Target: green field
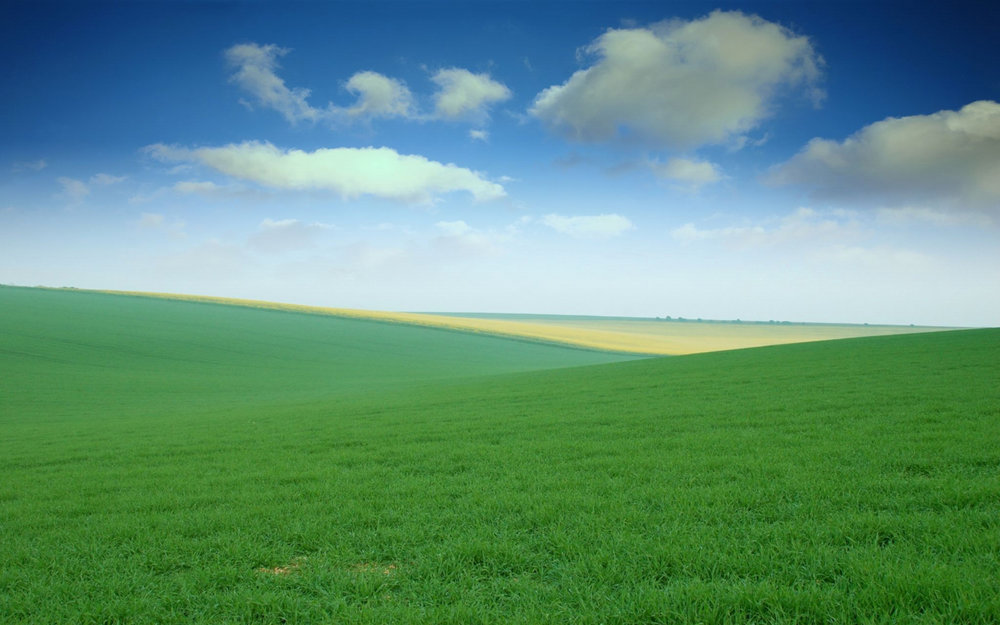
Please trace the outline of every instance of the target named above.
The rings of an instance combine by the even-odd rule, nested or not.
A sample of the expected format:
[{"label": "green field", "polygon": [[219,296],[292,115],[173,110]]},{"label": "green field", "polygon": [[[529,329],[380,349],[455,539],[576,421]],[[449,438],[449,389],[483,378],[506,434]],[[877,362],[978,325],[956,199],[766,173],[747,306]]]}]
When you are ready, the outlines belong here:
[{"label": "green field", "polygon": [[1000,616],[1000,330],[969,330],[819,342],[667,358],[641,359],[459,332],[289,312],[105,294],[1,287],[0,306],[0,623],[997,623]]}]

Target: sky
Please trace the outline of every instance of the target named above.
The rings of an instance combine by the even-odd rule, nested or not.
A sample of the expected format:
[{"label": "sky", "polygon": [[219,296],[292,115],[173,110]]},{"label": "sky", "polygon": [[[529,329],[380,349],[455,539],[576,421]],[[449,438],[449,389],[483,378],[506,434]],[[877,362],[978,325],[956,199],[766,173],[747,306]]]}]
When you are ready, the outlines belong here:
[{"label": "sky", "polygon": [[965,326],[1000,326],[1000,6],[995,3],[801,2],[207,2],[42,2],[0,4],[0,283],[204,294],[341,307],[403,311],[494,312]]}]

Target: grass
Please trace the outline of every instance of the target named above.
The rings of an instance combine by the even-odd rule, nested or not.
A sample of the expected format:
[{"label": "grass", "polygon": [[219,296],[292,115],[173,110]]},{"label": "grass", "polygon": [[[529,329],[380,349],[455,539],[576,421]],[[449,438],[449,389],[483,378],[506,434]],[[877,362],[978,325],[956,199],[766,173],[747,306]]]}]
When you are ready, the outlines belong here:
[{"label": "grass", "polygon": [[352,309],[319,307],[251,300],[180,294],[119,292],[108,292],[178,300],[228,304],[247,307],[289,311],[447,329],[615,352],[648,355],[679,355],[822,340],[934,331],[948,328],[854,324],[703,322],[611,317],[588,317],[553,315],[452,314],[372,311]]},{"label": "grass", "polygon": [[[0,612],[9,623],[996,623],[1000,616],[1000,331],[980,330],[858,339],[535,371],[475,371],[424,362],[433,375],[411,384],[311,387],[321,376],[293,382],[305,370],[273,360],[278,329],[310,319],[309,333],[343,320],[198,304],[102,296],[150,316],[198,321],[174,326],[103,321],[91,313],[108,309],[92,295],[52,292],[33,314],[10,314],[26,305],[1,288],[0,551]],[[307,353],[333,370],[365,348],[344,340]],[[60,386],[71,365],[102,390],[77,401],[76,389]],[[251,372],[259,358],[268,372],[231,392],[233,363]],[[171,373],[147,397],[135,363]],[[484,341],[487,337],[386,325],[392,328]],[[394,371],[395,350],[372,356]],[[213,343],[209,339],[231,327],[243,329]],[[512,341],[511,350],[546,346]],[[198,353],[197,366],[178,357]]]}]

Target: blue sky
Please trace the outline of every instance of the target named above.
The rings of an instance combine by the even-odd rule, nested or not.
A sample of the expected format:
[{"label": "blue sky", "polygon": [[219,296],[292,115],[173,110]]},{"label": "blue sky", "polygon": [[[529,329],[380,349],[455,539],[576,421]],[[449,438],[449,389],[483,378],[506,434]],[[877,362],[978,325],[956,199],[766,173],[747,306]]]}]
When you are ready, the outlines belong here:
[{"label": "blue sky", "polygon": [[12,2],[0,8],[3,99],[0,117],[0,283],[182,292],[387,310],[516,312],[1000,326],[1000,74],[995,41],[1000,11],[984,2],[930,6],[873,2],[678,3],[582,2],[411,2],[300,3],[148,2]]}]

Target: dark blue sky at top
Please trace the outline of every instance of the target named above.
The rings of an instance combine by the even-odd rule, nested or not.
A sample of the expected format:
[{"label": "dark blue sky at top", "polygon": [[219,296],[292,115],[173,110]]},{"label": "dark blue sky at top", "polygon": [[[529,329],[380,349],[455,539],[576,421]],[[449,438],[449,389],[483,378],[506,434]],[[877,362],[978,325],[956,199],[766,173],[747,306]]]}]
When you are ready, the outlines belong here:
[{"label": "dark blue sky at top", "polygon": [[1000,22],[998,3],[788,2],[765,3],[427,2],[234,3],[222,2],[52,2],[6,3],[0,11],[0,52],[5,60],[0,77],[5,93],[0,109],[0,130],[7,158],[23,158],[56,151],[78,154],[135,149],[156,142],[196,144],[262,139],[304,148],[379,143],[378,129],[343,129],[337,132],[290,126],[274,112],[251,114],[239,103],[240,91],[226,82],[229,75],[221,53],[232,44],[243,42],[273,43],[293,50],[282,59],[281,75],[289,86],[309,87],[314,106],[352,101],[341,85],[355,72],[369,69],[404,80],[415,93],[431,93],[427,69],[456,66],[488,72],[515,92],[503,108],[523,114],[541,89],[561,82],[582,66],[575,53],[609,28],[626,24],[643,25],[669,18],[695,18],[717,8],[742,10],[778,23],[808,37],[826,62],[821,83],[828,96],[818,110],[797,95],[783,108],[780,132],[771,130],[768,149],[785,158],[814,135],[841,139],[864,125],[886,118],[957,108],[977,99],[995,99],[1000,93],[996,38]]}]

